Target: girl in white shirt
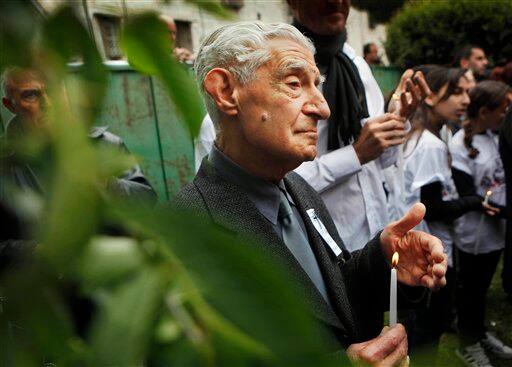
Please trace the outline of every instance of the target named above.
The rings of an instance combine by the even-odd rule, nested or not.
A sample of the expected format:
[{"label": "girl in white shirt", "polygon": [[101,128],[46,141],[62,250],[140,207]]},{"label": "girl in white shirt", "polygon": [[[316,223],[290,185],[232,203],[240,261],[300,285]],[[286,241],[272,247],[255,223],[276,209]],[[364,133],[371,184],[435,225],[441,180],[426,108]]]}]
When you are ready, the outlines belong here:
[{"label": "girl in white shirt", "polygon": [[440,131],[447,121],[457,120],[464,114],[469,103],[469,89],[471,85],[465,76],[465,69],[450,69],[438,66],[431,69],[425,76],[432,93],[423,103],[412,118],[412,128],[404,147],[404,181],[405,190],[404,199],[398,209],[402,214],[415,203],[420,201],[424,203],[427,209],[425,217],[418,227],[440,238],[444,245],[449,258],[449,267],[447,275],[448,285],[438,292],[431,294],[427,306],[416,311],[416,321],[410,335],[410,344],[413,348],[437,344],[446,324],[450,323],[452,316],[451,300],[454,281],[454,274],[452,254],[454,225],[452,221],[469,211],[482,209],[481,198],[476,195],[459,198],[452,178],[448,148],[440,137]]},{"label": "girl in white shirt", "polygon": [[498,148],[499,130],[508,106],[507,95],[512,89],[502,82],[492,81],[483,81],[470,91],[471,102],[467,111],[467,119],[460,130],[454,135],[449,147],[452,157],[453,174],[459,194],[488,196],[487,212],[475,211],[465,214],[458,223],[456,230],[458,236],[457,247],[458,263],[457,284],[458,328],[465,348],[458,350],[459,355],[467,360],[474,348],[485,346],[499,356],[512,359],[512,349],[504,345],[494,336],[486,332],[484,323],[486,295],[505,243],[505,220],[500,217],[505,211],[506,200],[505,193],[505,176]]}]

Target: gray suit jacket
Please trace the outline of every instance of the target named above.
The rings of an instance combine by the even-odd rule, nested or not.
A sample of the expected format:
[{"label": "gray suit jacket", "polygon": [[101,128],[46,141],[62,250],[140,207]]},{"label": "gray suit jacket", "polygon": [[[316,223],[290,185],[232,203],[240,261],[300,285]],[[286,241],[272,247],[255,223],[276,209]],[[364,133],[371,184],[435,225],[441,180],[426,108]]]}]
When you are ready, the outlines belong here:
[{"label": "gray suit jacket", "polygon": [[[327,304],[308,276],[270,224],[259,212],[243,191],[223,178],[205,158],[195,179],[181,190],[173,201],[174,206],[178,209],[192,210],[203,218],[211,221],[238,236],[249,236],[262,245],[263,251],[277,257],[299,283],[302,295],[311,306],[312,311],[317,318],[333,332],[337,340],[344,346],[371,338],[378,334],[382,325],[374,320],[382,320],[382,313],[389,303],[389,265],[384,259],[378,237],[369,242],[363,250],[350,254],[345,248],[333,222],[319,195],[298,175],[292,172],[284,178],[286,189],[292,197],[304,221],[311,246],[318,262],[325,281],[332,307]],[[343,259],[335,257],[323,239],[318,233],[306,212],[310,208],[314,209],[332,237],[343,250]]]}]

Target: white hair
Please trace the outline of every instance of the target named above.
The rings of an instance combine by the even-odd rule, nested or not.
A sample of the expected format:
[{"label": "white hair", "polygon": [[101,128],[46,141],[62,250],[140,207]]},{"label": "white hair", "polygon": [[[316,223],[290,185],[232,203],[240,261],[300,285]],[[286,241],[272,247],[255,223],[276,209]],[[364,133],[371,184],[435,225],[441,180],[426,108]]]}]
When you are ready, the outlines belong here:
[{"label": "white hair", "polygon": [[223,26],[217,29],[202,42],[195,61],[195,72],[199,86],[204,98],[207,110],[217,130],[220,117],[219,111],[211,96],[204,90],[204,80],[209,71],[215,68],[223,68],[232,73],[239,83],[245,84],[253,80],[256,75],[256,70],[271,59],[271,50],[266,43],[271,39],[289,39],[310,50],[314,55],[315,51],[314,44],[297,29],[291,25],[284,23],[265,23],[258,21],[250,22],[239,22]]}]

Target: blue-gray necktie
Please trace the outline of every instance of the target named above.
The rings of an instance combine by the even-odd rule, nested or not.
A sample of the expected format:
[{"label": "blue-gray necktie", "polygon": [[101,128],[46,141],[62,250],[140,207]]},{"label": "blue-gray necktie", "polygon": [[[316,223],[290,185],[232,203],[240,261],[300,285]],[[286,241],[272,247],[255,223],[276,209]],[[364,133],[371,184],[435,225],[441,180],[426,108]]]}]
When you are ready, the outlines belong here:
[{"label": "blue-gray necktie", "polygon": [[305,235],[301,228],[299,223],[293,212],[289,202],[285,195],[281,190],[280,195],[280,202],[278,214],[278,219],[282,228],[282,237],[285,244],[300,264],[303,269],[308,275],[326,301],[330,304],[327,294],[326,288],[317,262],[314,254]]}]

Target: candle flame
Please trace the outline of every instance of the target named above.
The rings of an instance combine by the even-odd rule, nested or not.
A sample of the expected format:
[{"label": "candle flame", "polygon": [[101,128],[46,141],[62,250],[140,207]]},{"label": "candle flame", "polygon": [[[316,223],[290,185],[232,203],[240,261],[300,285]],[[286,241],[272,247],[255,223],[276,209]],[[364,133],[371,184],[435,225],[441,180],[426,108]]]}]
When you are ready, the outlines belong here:
[{"label": "candle flame", "polygon": [[396,267],[398,263],[399,259],[399,255],[398,252],[394,252],[393,256],[392,257],[392,267]]},{"label": "candle flame", "polygon": [[489,190],[486,192],[486,196],[489,197],[494,193],[490,190]]}]

